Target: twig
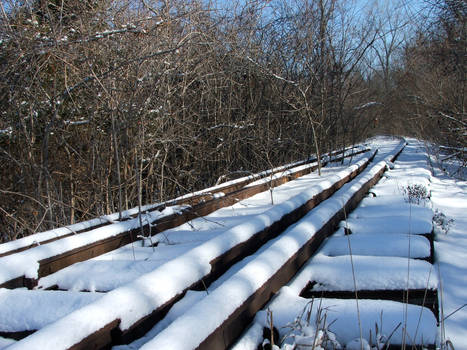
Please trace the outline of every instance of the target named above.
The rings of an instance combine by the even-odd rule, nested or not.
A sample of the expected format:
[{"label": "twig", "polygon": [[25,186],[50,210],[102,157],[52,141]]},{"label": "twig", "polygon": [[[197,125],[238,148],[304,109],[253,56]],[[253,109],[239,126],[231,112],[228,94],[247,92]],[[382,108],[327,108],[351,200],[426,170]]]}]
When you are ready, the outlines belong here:
[{"label": "twig", "polygon": [[[358,321],[360,334],[360,340],[361,350],[363,350],[363,334],[359,308],[358,298],[357,287],[353,258],[350,240],[350,236],[348,234],[347,236],[348,244],[350,257],[352,272],[353,281],[355,293],[357,312]],[[347,217],[345,208],[345,204],[344,203],[343,207],[346,225],[347,229]]]},{"label": "twig", "polygon": [[467,303],[465,303],[465,304],[461,306],[452,312],[448,315],[443,318],[443,322],[445,320],[451,316],[459,311],[463,308],[467,306]]}]

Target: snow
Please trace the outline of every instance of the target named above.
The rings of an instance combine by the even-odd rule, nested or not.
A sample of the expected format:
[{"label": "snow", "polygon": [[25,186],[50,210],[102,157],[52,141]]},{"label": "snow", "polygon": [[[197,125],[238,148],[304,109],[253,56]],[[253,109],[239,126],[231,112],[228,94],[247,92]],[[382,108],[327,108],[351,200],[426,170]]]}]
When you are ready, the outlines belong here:
[{"label": "snow", "polygon": [[[407,164],[398,163],[392,168],[396,171],[385,178],[386,184],[376,189],[379,197],[366,199],[360,208],[349,217],[355,222],[359,221],[352,219],[375,217],[375,223],[386,226],[396,225],[396,229],[385,234],[380,232],[375,235],[354,235],[347,237],[335,237],[341,242],[332,244],[332,249],[341,249],[341,254],[346,255],[343,246],[347,239],[351,239],[351,245],[359,254],[368,256],[356,256],[357,265],[366,260],[370,264],[379,259],[379,265],[391,272],[391,267],[395,269],[394,262],[401,263],[401,274],[399,284],[406,287],[402,275],[407,278],[407,257],[426,257],[430,252],[429,241],[424,237],[411,235],[408,233],[430,233],[432,228],[431,219],[433,212],[428,199],[417,204],[409,203],[403,192],[404,187],[416,184],[427,186],[433,195],[432,177],[427,174],[426,163],[416,162],[416,167],[409,166],[410,160],[427,158],[423,153],[415,157],[405,155],[400,159]],[[400,323],[404,326],[404,314],[407,314],[407,330],[410,336],[404,337],[402,333],[403,326],[391,337],[391,343],[401,343],[403,339],[414,339],[418,342],[433,343],[438,340],[438,332],[434,315],[427,309],[417,306],[388,301],[361,300],[360,305],[360,313],[365,337],[369,338],[369,330],[374,330],[375,323],[384,324],[380,328],[387,337]],[[358,322],[355,318],[355,301],[329,300],[332,305],[346,303],[342,308],[336,311],[341,321],[335,321],[333,330],[340,334],[340,343],[350,345],[359,335]],[[426,287],[434,288],[437,284],[437,274],[428,262],[422,261],[410,260],[411,276],[417,275],[416,279],[410,278],[411,288]],[[235,349],[254,349],[262,339],[263,324],[254,323],[246,336],[236,345]],[[284,312],[288,312],[287,322],[294,319],[302,310],[291,311],[291,307],[297,304],[296,300],[283,302]],[[144,348],[155,348],[157,344],[164,344],[164,338],[171,335],[163,332]],[[376,251],[372,254],[400,257],[387,259],[375,258],[370,255],[369,248],[372,244],[376,244]],[[456,329],[458,334],[463,334],[466,324],[461,317],[460,329]],[[273,258],[263,264],[263,274],[274,262]],[[193,316],[193,310],[201,311],[201,307],[196,305],[186,312]],[[241,290],[250,285],[251,281],[237,281],[239,285],[246,284]],[[457,315],[462,315],[462,310],[451,316],[454,321]],[[176,332],[177,319],[172,327],[174,335]],[[423,270],[422,279],[415,269]],[[226,297],[223,302],[228,302],[229,293],[223,293]],[[410,239],[410,253],[408,253],[407,240]],[[304,286],[303,285],[294,291],[296,295]],[[185,318],[189,325],[194,319]],[[220,296],[217,305],[223,305]],[[209,306],[203,303],[208,297],[198,304]],[[303,278],[302,284],[310,279]],[[192,343],[185,343],[189,349]],[[180,324],[178,330],[185,329]],[[458,346],[466,342],[457,342]],[[275,314],[275,322],[278,327],[277,319]],[[342,260],[349,257],[338,257]],[[412,147],[411,153],[417,147]],[[216,309],[211,312],[220,312]],[[283,248],[287,247],[284,243]]]},{"label": "snow", "polygon": [[23,238],[8,242],[0,245],[0,254],[2,254],[14,250],[31,246],[37,245],[44,241],[56,238],[85,229],[87,228],[106,223],[106,220],[102,218],[98,218],[72,225],[67,226],[47,231],[24,237]]},{"label": "snow", "polygon": [[6,338],[0,337],[0,350],[6,349],[8,346],[16,342],[16,341],[12,339],[8,339]]},{"label": "snow", "polygon": [[[467,309],[465,305],[467,301],[467,266],[465,262],[467,258],[467,222],[465,213],[467,212],[467,182],[447,177],[439,167],[447,167],[442,163],[435,163],[434,168],[430,168],[430,159],[426,152],[426,145],[419,141],[411,139],[407,149],[401,156],[396,167],[388,179],[388,183],[393,183],[392,190],[387,186],[379,194],[391,194],[396,196],[398,191],[402,194],[406,203],[413,210],[417,207],[415,203],[407,203],[407,194],[403,191],[405,186],[419,184],[426,187],[429,198],[423,198],[419,205],[428,207],[435,213],[442,213],[445,217],[439,216],[446,227],[434,226],[436,263],[434,268],[440,280],[438,290],[441,319],[446,318],[440,325],[440,344],[445,347],[447,339],[451,341],[456,349],[467,349]],[[392,206],[399,206],[396,201],[391,198]],[[379,199],[381,205],[391,204],[388,202],[384,203],[384,199]],[[367,198],[366,202],[378,200],[377,198]],[[418,212],[412,211],[412,215],[420,217]],[[457,171],[458,176],[463,171]]]},{"label": "snow", "polygon": [[[349,215],[349,218],[387,217],[402,216],[411,216],[427,221],[431,221],[433,214],[432,209],[425,206],[406,202],[404,198],[399,195],[388,195],[386,194],[382,197],[368,197],[364,198],[360,205]],[[379,187],[381,182],[385,180],[381,180],[376,187]],[[374,187],[371,192],[376,188]]]},{"label": "snow", "polygon": [[257,345],[263,341],[263,325],[258,322],[254,322],[250,327],[234,346],[230,350],[250,350],[257,349]]},{"label": "snow", "polygon": [[145,343],[154,337],[170,324],[184,313],[186,309],[200,300],[206,295],[206,292],[192,291],[188,291],[184,297],[177,303],[171,308],[169,312],[164,319],[159,322],[143,337],[138,339],[129,345],[115,346],[112,350],[138,349]]},{"label": "snow", "polygon": [[[79,231],[91,228],[99,225],[117,222],[120,216],[119,213],[114,213],[109,215],[105,215],[97,218],[58,228],[38,233],[5,243],[0,245],[0,254],[3,254],[13,250],[38,245],[47,240],[58,238],[65,235],[74,234]],[[138,213],[138,208],[133,208],[126,211],[122,211],[121,216],[124,219],[130,218],[130,216]],[[149,205],[141,207],[142,212],[146,212],[156,205]]]},{"label": "snow", "polygon": [[[168,245],[154,253],[153,248],[135,247],[126,247],[110,254],[106,254],[87,261],[74,264],[55,273],[40,279],[38,283],[38,288],[46,288],[55,285],[62,289],[77,291],[85,290],[90,291],[108,291],[116,288],[134,280],[139,277],[154,270],[175,257],[184,254],[197,245],[189,242],[184,244]],[[133,259],[133,250],[135,254]]]},{"label": "snow", "polygon": [[342,229],[327,240],[322,248],[320,252],[325,255],[332,256],[338,256],[349,255],[349,242],[353,254],[363,256],[383,256],[421,258],[428,258],[430,255],[430,243],[427,238],[420,236],[414,236],[410,237],[410,253],[407,244],[407,234],[395,234],[359,235],[353,235],[345,236]]},{"label": "snow", "polygon": [[0,332],[16,332],[40,329],[77,309],[78,309],[99,299],[102,295],[95,293],[82,293],[58,291],[34,291],[23,289],[10,290],[6,289],[0,289]]},{"label": "snow", "polygon": [[364,339],[357,338],[350,341],[346,344],[346,350],[371,350],[370,344]]},{"label": "snow", "polygon": [[407,258],[396,257],[364,256],[352,255],[352,262],[349,255],[334,257],[328,257],[322,254],[317,254],[306,266],[302,274],[308,275],[308,280],[318,283],[312,287],[312,291],[355,291],[354,284],[352,266],[354,270],[357,290],[404,290],[408,287],[410,289],[436,289],[438,283],[436,274],[432,265],[425,261],[419,260],[412,260],[409,265]]},{"label": "snow", "polygon": [[[48,243],[44,245],[40,245],[16,254],[0,257],[0,284],[21,276],[37,279],[38,277],[39,262],[44,259],[58,255],[76,248],[82,247],[100,240],[118,235],[118,234],[140,227],[140,222],[139,217],[121,222],[117,222],[85,232]],[[177,208],[169,207],[165,208],[162,212],[156,211],[146,213],[142,215],[144,222],[152,222],[164,216],[169,215],[178,210],[180,206],[175,207]]]},{"label": "snow", "polygon": [[12,134],[13,132],[13,128],[11,127],[9,127],[5,129],[0,129],[0,135],[8,135],[8,136]]},{"label": "snow", "polygon": [[388,217],[369,217],[360,219],[348,218],[346,221],[342,222],[342,226],[351,230],[352,234],[364,234],[368,235],[379,234],[398,234],[402,233],[411,234],[429,234],[432,230],[432,222],[426,218],[414,217],[411,215],[395,215]]},{"label": "snow", "polygon": [[[341,223],[341,228],[323,244],[321,251],[309,260],[293,280],[267,305],[267,309],[273,312],[275,326],[282,332],[281,337],[286,335],[282,328],[297,318],[310,300],[298,297],[300,293],[310,281],[317,282],[312,288],[316,291],[354,291],[355,287],[359,290],[404,290],[408,287],[412,289],[437,289],[438,283],[436,267],[425,261],[412,259],[416,257],[426,257],[430,255],[430,245],[428,239],[414,234],[430,233],[433,229],[432,222],[433,211],[429,206],[429,195],[418,198],[409,198],[406,188],[415,184],[431,189],[431,175],[427,169],[426,154],[415,150],[417,145],[409,144],[398,160],[371,191],[376,197],[370,196],[364,199],[356,210],[345,220]],[[383,332],[387,337],[407,317],[408,338],[416,342],[433,343],[437,340],[437,321],[430,310],[417,306],[390,301],[372,300],[358,300],[359,314],[364,338],[370,339],[369,331],[373,330],[373,340],[375,335],[375,323],[384,324]],[[359,322],[356,318],[357,305],[355,300],[321,299],[321,308],[327,311],[329,330],[335,333],[340,344],[360,347],[360,335]],[[254,343],[258,344],[258,324],[266,326],[266,318],[264,310],[262,316],[258,315],[255,323],[244,335],[233,349],[255,349]],[[402,326],[391,337],[391,344],[403,343]],[[350,228],[353,234],[345,237],[344,227]],[[352,248],[352,260],[348,249]],[[420,199],[416,204],[414,199]],[[334,310],[336,316],[332,317]],[[316,317],[314,312],[312,318]]]},{"label": "snow", "polygon": [[66,125],[80,125],[89,124],[90,122],[90,120],[87,120],[83,119],[81,120],[75,121],[69,120],[65,120],[64,123]]},{"label": "snow", "polygon": [[[57,255],[75,248],[81,247],[94,242],[97,240],[114,236],[126,231],[139,227],[139,219],[133,219],[123,222],[119,222],[106,226],[97,228],[93,230],[52,242],[45,245],[40,245],[19,253],[13,255],[5,256],[0,258],[0,284],[24,275],[29,278],[38,278],[39,261]],[[161,215],[157,210],[157,212],[146,214],[154,220]]]},{"label": "snow", "polygon": [[440,310],[442,318],[446,318],[441,325],[444,340],[450,340],[456,349],[467,349],[467,294],[467,215],[467,182],[441,177],[433,180],[432,187],[432,197],[433,207],[446,215],[446,220],[453,219],[453,222],[446,234],[442,232],[437,233],[435,243],[435,251],[437,256],[439,271],[441,278],[440,289]]},{"label": "snow", "polygon": [[[334,236],[325,241],[320,252],[313,257],[287,286],[282,288],[266,307],[273,312],[275,327],[286,337],[291,325],[311,301],[298,295],[309,281],[316,281],[315,290],[354,290],[349,252],[351,246],[357,289],[362,290],[439,288],[441,328],[430,310],[419,306],[384,300],[358,300],[358,313],[356,300],[315,299],[311,316],[314,321],[319,307],[327,316],[326,325],[340,344],[361,349],[359,323],[365,339],[375,336],[375,323],[383,336],[393,333],[390,344],[399,344],[403,341],[428,344],[452,341],[456,349],[467,349],[467,218],[467,183],[447,177],[439,168],[430,168],[424,143],[411,139],[396,163],[391,163],[388,154],[396,152],[404,144],[398,140],[378,138],[367,141],[368,146],[380,149],[374,161],[358,178],[361,183],[387,164],[390,169],[354,212],[350,213]],[[25,294],[14,298],[12,291],[0,289],[0,328],[40,330],[19,342],[13,342],[8,349],[39,348],[65,349],[118,318],[122,331],[211,272],[210,261],[255,234],[353,170],[335,164],[323,170],[323,179],[311,174],[273,189],[274,206],[269,191],[152,237],[157,247],[145,247],[135,243],[85,262],[76,264],[39,280],[41,288],[56,284],[71,290],[110,290],[107,294],[70,292],[20,290]],[[285,263],[358,188],[348,183],[331,198],[313,210],[304,218],[250,256],[239,262],[203,292],[189,291],[149,333],[132,344],[114,349],[187,349],[194,348]],[[32,277],[37,270],[37,263],[48,250],[54,253],[66,248],[50,244],[30,249],[31,253],[16,260],[8,257],[0,258],[0,277],[17,270]],[[257,315],[255,321],[235,346],[235,350],[255,349],[262,340],[263,327],[267,320],[265,309]],[[422,234],[435,232],[436,265],[415,258],[430,257],[430,242]],[[288,338],[288,344],[299,337],[304,342],[312,342],[311,325],[307,336]],[[408,193],[410,189],[423,189],[416,197]],[[129,224],[130,220],[115,223],[104,228]],[[363,163],[368,156],[357,156],[354,162]],[[0,337],[0,349],[6,346],[9,341]],[[79,244],[74,239],[85,234],[71,236],[70,245]],[[353,234],[345,236],[343,226],[349,227]],[[438,215],[438,224],[433,225],[432,216]]]},{"label": "snow", "polygon": [[358,110],[366,108],[373,106],[380,105],[382,105],[382,103],[374,101],[370,101],[370,102],[365,103],[359,106],[354,107],[355,110]]},{"label": "snow", "polygon": [[[406,339],[408,345],[414,344],[435,344],[437,333],[437,321],[433,314],[427,309],[419,306],[384,300],[358,300],[359,313],[356,312],[356,301],[339,299],[314,299],[310,320],[313,324],[319,309],[327,314],[327,325],[330,331],[334,333],[339,343],[345,344],[360,337],[359,322],[361,325],[363,338],[370,339],[370,331],[375,337],[375,324],[377,324],[381,334],[388,336],[396,329],[391,339],[391,344],[402,344],[403,338],[403,329],[406,329],[408,335]],[[286,335],[286,326],[302,313],[312,300],[299,297],[294,290],[284,286],[267,308],[272,311],[275,327],[279,330],[281,337]],[[266,313],[262,311],[256,315],[256,322],[265,326],[267,325]],[[407,306],[407,322],[403,319]]]}]

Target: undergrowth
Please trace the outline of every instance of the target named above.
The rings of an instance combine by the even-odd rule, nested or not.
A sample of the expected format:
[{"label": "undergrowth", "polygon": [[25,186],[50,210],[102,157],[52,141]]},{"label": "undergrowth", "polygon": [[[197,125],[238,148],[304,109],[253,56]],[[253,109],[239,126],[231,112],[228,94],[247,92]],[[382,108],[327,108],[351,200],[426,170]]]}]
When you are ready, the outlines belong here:
[{"label": "undergrowth", "polygon": [[[402,188],[401,190],[404,196],[405,201],[408,203],[420,205],[426,205],[430,200],[431,194],[427,187],[421,184],[413,184]],[[440,211],[441,210],[436,209],[432,219],[434,227],[440,232],[446,234],[449,232],[450,228],[454,222],[454,219],[448,219],[445,214]]]},{"label": "undergrowth", "polygon": [[432,220],[436,228],[440,231],[445,234],[447,234],[454,221],[453,219],[448,219],[445,214],[440,211],[436,209]]},{"label": "undergrowth", "polygon": [[402,192],[406,201],[407,202],[413,204],[425,204],[430,198],[431,197],[430,192],[424,185],[420,184],[415,184],[411,185],[407,185],[407,186],[402,188]]},{"label": "undergrowth", "polygon": [[285,335],[279,339],[279,335],[274,325],[272,312],[268,309],[267,316],[267,322],[268,326],[263,333],[264,340],[260,347],[263,350],[383,350],[389,347],[391,338],[401,325],[400,322],[388,335],[382,334],[381,330],[383,322],[383,317],[382,312],[380,318],[380,324],[375,323],[374,333],[370,330],[370,335],[368,340],[361,337],[352,340],[343,345],[337,340],[337,336],[330,329],[335,320],[329,322],[327,313],[328,309],[321,306],[321,298],[315,312],[312,311],[315,304],[315,299],[312,299],[303,309],[299,315],[294,320],[283,327]]}]

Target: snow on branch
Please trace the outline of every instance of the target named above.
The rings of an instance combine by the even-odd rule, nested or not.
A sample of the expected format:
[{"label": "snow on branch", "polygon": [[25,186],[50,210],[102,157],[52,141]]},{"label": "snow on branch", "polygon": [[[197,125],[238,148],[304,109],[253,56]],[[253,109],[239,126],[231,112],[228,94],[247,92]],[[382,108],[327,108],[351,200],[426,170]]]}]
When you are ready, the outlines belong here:
[{"label": "snow on branch", "polygon": [[464,127],[467,127],[467,123],[463,121],[453,117],[453,116],[448,115],[440,111],[438,113],[444,118],[451,120],[460,124]]},{"label": "snow on branch", "polygon": [[372,102],[368,102],[359,106],[354,107],[354,110],[358,110],[363,109],[374,106],[379,105],[383,105],[382,103],[374,101],[370,101]]},{"label": "snow on branch", "polygon": [[91,122],[88,120],[81,120],[75,121],[69,120],[65,120],[64,123],[66,125],[81,125],[88,124]]},{"label": "snow on branch", "polygon": [[243,129],[247,127],[251,127],[255,125],[251,123],[243,125],[231,124],[220,124],[207,128],[208,132],[209,131],[221,128],[228,128],[239,129]]},{"label": "snow on branch", "polygon": [[13,129],[11,126],[4,129],[0,129],[0,135],[5,135],[9,136],[12,135],[13,131]]},{"label": "snow on branch", "polygon": [[236,170],[238,171],[233,171],[226,174],[224,174],[219,177],[218,178],[215,184],[216,185],[218,185],[225,181],[226,179],[231,178],[235,176],[242,176],[253,175],[251,171],[245,170]]},{"label": "snow on branch", "polygon": [[251,62],[270,75],[279,80],[281,80],[294,85],[298,85],[297,84],[295,81],[289,80],[278,75],[272,72],[258,63],[248,56],[246,58]]}]

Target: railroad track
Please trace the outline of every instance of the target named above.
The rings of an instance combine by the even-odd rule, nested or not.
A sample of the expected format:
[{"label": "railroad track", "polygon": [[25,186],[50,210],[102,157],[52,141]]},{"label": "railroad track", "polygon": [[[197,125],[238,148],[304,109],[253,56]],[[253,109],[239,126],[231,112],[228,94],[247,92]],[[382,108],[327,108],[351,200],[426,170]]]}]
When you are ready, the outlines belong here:
[{"label": "railroad track", "polygon": [[[192,338],[193,348],[208,349],[224,348],[233,344],[254,316],[282,286],[287,283],[315,252],[325,238],[334,232],[343,218],[355,208],[368,191],[381,177],[386,169],[386,162],[372,162],[375,152],[351,166],[327,177],[294,197],[274,205],[264,212],[249,216],[243,222],[226,229],[221,233],[198,244],[191,245],[177,258],[165,261],[131,282],[111,289],[106,293],[78,293],[75,309],[64,312],[64,317],[32,330],[0,331],[0,335],[22,339],[10,348],[49,348],[53,342],[56,349],[108,348],[118,344],[127,344],[143,336],[156,325],[162,324],[169,310],[186,296],[203,295],[202,299],[147,344],[144,348],[186,348],[186,342],[175,336],[181,329],[199,329]],[[313,171],[313,165],[305,165],[302,169],[289,170],[285,176],[277,176],[235,191],[233,196],[226,195],[202,202],[191,207],[190,214],[182,213],[173,216],[174,224],[163,224],[168,221],[166,216],[158,222],[155,228],[148,225],[146,236],[153,234],[160,239],[169,238],[172,228],[197,217],[206,217],[217,208],[230,206],[240,200],[298,178]],[[8,287],[28,285],[37,289],[32,291],[20,290],[32,299],[40,293],[56,297],[65,291],[36,290],[40,288],[65,289],[54,283],[53,277],[63,273],[65,277],[68,270],[63,267],[112,251],[108,248],[101,250],[93,246],[94,251],[74,260],[63,260],[55,265],[34,257],[38,267],[38,276],[28,279],[25,273],[8,280]],[[240,281],[247,281],[248,285],[234,301],[226,303],[226,296],[241,285]],[[299,294],[306,297],[319,282],[310,280],[303,287]],[[402,150],[402,144],[381,157],[391,162]],[[197,322],[193,314],[203,312],[208,313],[207,324]],[[116,246],[125,254],[134,249],[127,246],[126,253],[122,250],[130,242],[121,240]],[[305,219],[313,208],[312,214],[319,218],[319,226]],[[260,265],[268,266],[268,272],[259,276],[255,273]],[[353,224],[349,217],[347,231],[357,230],[358,223]],[[0,290],[8,297],[15,298],[13,291]],[[197,205],[208,203],[211,209],[200,209]],[[277,255],[278,247],[291,247]],[[239,264],[244,264],[236,273],[231,271]],[[70,256],[69,252],[77,253],[73,248],[68,250],[64,256]],[[11,263],[19,253],[9,255]],[[133,233],[140,233],[141,228],[137,227]],[[214,284],[215,290],[206,294]],[[43,266],[56,266],[49,269]],[[87,320],[85,325],[77,327]]]},{"label": "railroad track", "polygon": [[[124,212],[120,221],[118,213],[59,229],[42,233],[0,246],[0,265],[8,266],[11,270],[0,271],[0,288],[11,288],[26,287],[32,290],[37,284],[37,280],[77,262],[83,261],[103,254],[145,237],[150,237],[157,233],[182,224],[197,217],[206,215],[220,208],[228,206],[256,194],[275,187],[316,170],[317,165],[313,158],[305,161],[267,171],[231,182],[168,202],[161,204],[144,206],[142,212],[140,221],[138,214],[138,207]],[[345,157],[352,157],[369,151],[367,149],[361,149],[342,155],[331,153],[331,158],[323,160],[322,167],[330,161],[339,161]],[[26,275],[24,266],[30,266],[39,264],[38,271]]]}]

